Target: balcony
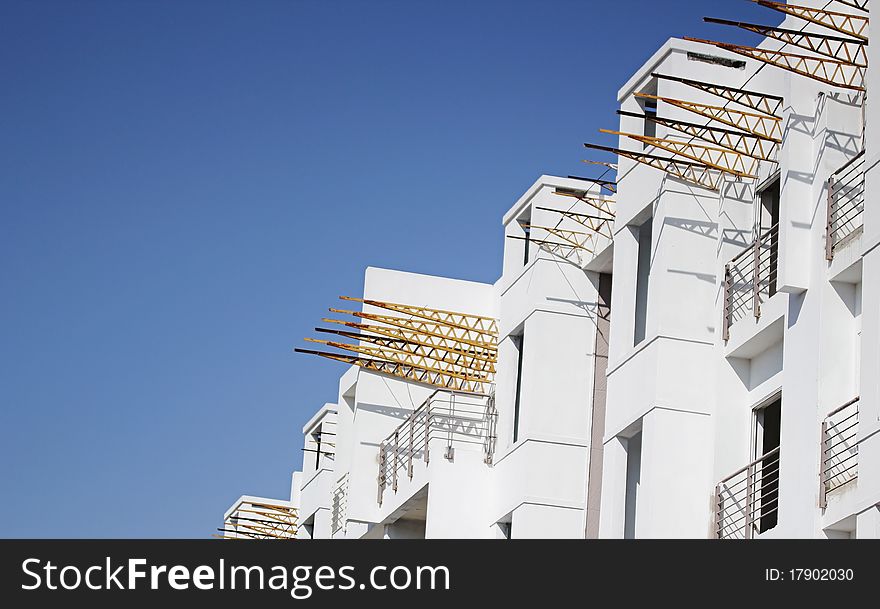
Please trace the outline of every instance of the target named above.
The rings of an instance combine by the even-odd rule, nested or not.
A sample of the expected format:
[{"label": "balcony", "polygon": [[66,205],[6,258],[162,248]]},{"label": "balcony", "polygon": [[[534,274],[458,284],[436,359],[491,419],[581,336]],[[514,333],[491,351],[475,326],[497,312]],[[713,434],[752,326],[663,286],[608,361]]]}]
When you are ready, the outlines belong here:
[{"label": "balcony", "polygon": [[412,412],[394,432],[381,442],[379,449],[378,502],[381,507],[385,490],[389,485],[396,494],[401,476],[412,480],[416,463],[422,460],[426,466],[430,461],[432,450],[442,446],[444,458],[453,462],[456,448],[471,449],[478,447],[482,451],[484,463],[491,464],[495,448],[497,415],[494,405],[494,397],[479,394],[451,392],[437,390],[418,408]]},{"label": "balcony", "polygon": [[722,336],[725,343],[730,337],[730,328],[734,323],[751,315],[760,320],[761,312],[761,305],[776,293],[778,269],[779,227],[777,223],[765,232],[748,247],[729,262],[725,267],[724,290],[724,305],[722,325]]},{"label": "balcony", "polygon": [[826,260],[833,260],[835,253],[860,233],[863,227],[863,216],[865,197],[864,159],[866,154],[862,151],[842,167],[833,173],[828,181],[828,195],[826,229]]},{"label": "balcony", "polygon": [[821,426],[821,452],[822,460],[820,470],[820,508],[826,508],[828,496],[842,489],[858,478],[858,445],[857,434],[859,411],[859,398],[855,398],[828,414]]},{"label": "balcony", "polygon": [[779,481],[779,462],[780,450],[778,446],[721,481],[716,485],[715,500],[715,539],[749,539],[776,526],[778,517]]}]

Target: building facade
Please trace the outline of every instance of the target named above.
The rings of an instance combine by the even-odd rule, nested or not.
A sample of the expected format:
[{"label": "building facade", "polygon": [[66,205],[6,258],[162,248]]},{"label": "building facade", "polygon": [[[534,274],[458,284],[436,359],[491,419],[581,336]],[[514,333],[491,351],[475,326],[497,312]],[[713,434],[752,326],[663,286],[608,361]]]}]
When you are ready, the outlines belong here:
[{"label": "building facade", "polygon": [[290,505],[298,510],[297,538],[877,538],[880,534],[880,207],[871,193],[880,192],[880,109],[866,101],[868,88],[880,86],[878,51],[867,44],[867,1],[760,3],[786,18],[778,28],[723,22],[766,35],[757,48],[708,41],[670,39],[618,91],[619,115],[608,127],[620,139],[617,147],[587,146],[614,155],[615,180],[543,176],[504,214],[505,251],[501,277],[492,285],[372,268],[366,270],[363,297],[353,311],[339,310],[324,346],[338,350],[307,352],[352,364],[340,378],[336,403],[324,405],[304,427],[304,468],[293,475]]}]

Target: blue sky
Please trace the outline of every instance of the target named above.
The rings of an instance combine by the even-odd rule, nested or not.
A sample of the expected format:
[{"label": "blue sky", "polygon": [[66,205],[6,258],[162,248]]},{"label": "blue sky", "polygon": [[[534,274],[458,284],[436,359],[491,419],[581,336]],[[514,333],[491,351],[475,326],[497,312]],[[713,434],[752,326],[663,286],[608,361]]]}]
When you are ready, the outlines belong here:
[{"label": "blue sky", "polygon": [[[300,428],[317,406],[335,397],[336,379],[345,366],[292,353],[339,294],[359,295],[366,265],[493,282],[501,269],[502,214],[541,173],[588,175],[582,141],[613,143],[596,129],[615,126],[616,90],[670,36],[690,35],[753,43],[755,38],[700,22],[703,15],[778,23],[778,15],[741,0],[640,2],[275,1],[17,1],[0,3],[0,340],[0,537],[208,537],[239,493],[286,497],[290,474],[302,461]],[[453,239],[457,247],[438,251],[437,244]]]}]

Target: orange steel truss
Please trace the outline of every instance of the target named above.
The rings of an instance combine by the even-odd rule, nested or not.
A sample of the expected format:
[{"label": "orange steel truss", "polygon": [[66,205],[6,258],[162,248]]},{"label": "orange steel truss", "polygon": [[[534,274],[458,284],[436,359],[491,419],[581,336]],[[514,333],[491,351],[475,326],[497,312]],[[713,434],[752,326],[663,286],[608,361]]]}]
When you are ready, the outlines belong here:
[{"label": "orange steel truss", "polygon": [[703,18],[706,22],[736,27],[778,40],[792,46],[798,47],[834,59],[861,67],[867,67],[866,41],[836,36],[829,36],[787,29],[712,18]]},{"label": "orange steel truss", "polygon": [[629,151],[617,148],[602,146],[585,142],[584,147],[611,153],[660,170],[678,179],[703,188],[714,191],[718,190],[721,182],[723,173],[702,163],[690,162],[672,158],[668,158],[642,152]]},{"label": "orange steel truss", "polygon": [[868,16],[826,10],[766,0],[752,0],[762,6],[797,17],[808,22],[820,25],[838,32],[864,40],[868,40],[866,32],[869,22]]},{"label": "orange steel truss", "polygon": [[778,114],[782,107],[784,99],[780,96],[730,87],[689,79],[656,73],[652,73],[652,77],[669,81],[678,82],[733,102],[761,113],[779,118]]},{"label": "orange steel truss", "polygon": [[307,342],[316,343],[355,354],[299,349],[295,351],[355,365],[365,369],[451,390],[485,393],[493,381],[497,359],[497,322],[494,318],[435,308],[344,296],[340,299],[391,311],[400,315],[361,312],[330,308],[331,312],[345,314],[372,322],[368,324],[324,318],[326,322],[338,324],[355,329],[360,332],[317,328],[315,330],[358,341],[354,343],[306,338]]},{"label": "orange steel truss", "polygon": [[736,152],[758,159],[776,163],[775,156],[778,145],[774,142],[741,132],[732,130],[665,118],[660,116],[646,115],[622,111],[618,111],[618,114],[652,121],[687,135],[698,138]]},{"label": "orange steel truss", "polygon": [[600,132],[615,135],[623,136],[686,158],[712,168],[743,178],[757,178],[758,160],[730,149],[660,138],[609,130],[600,129]]},{"label": "orange steel truss", "polygon": [[776,142],[781,142],[781,118],[764,114],[748,112],[672,98],[658,96],[642,93],[635,93],[636,98],[651,99],[669,104],[721,123],[741,130],[756,136]]},{"label": "orange steel truss", "polygon": [[251,503],[249,508],[239,508],[234,513],[224,524],[224,528],[218,529],[221,534],[213,537],[238,540],[245,539],[295,540],[297,529],[297,510],[291,507],[277,504],[261,503]]},{"label": "orange steel truss", "polygon": [[764,49],[708,40],[685,37],[686,40],[713,45],[719,48],[775,66],[824,83],[843,88],[860,91],[864,91],[864,69],[854,64],[829,58],[804,55]]}]

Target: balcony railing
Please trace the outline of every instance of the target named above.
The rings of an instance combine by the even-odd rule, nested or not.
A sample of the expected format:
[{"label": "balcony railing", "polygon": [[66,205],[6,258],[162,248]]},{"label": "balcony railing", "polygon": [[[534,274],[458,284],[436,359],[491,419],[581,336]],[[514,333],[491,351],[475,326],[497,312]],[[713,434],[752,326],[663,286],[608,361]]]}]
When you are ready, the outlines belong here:
[{"label": "balcony railing", "polygon": [[349,481],[349,474],[345,473],[337,482],[333,492],[331,515],[331,530],[333,535],[344,528],[345,524],[347,508],[347,501]]},{"label": "balcony railing", "polygon": [[836,251],[844,245],[862,229],[865,198],[864,150],[830,176],[827,191],[826,250],[826,260],[832,260]]},{"label": "balcony railing", "polygon": [[443,457],[453,461],[456,447],[479,446],[483,453],[484,462],[491,464],[495,448],[497,415],[494,405],[494,397],[482,395],[437,390],[422,405],[411,413],[396,430],[379,445],[378,503],[381,507],[385,489],[390,485],[393,492],[397,492],[399,479],[403,476],[412,479],[416,462],[422,460],[426,465],[430,460],[433,446],[439,444],[444,448]]},{"label": "balcony railing", "polygon": [[779,228],[777,224],[766,231],[747,248],[730,261],[725,268],[724,291],[724,307],[722,325],[722,337],[726,342],[729,338],[729,329],[735,322],[752,314],[756,320],[761,316],[761,304],[776,293],[778,270],[778,246]]},{"label": "balcony railing", "polygon": [[855,398],[828,414],[821,426],[820,506],[824,509],[827,505],[827,498],[829,494],[856,480],[858,475],[858,445],[857,434],[859,411],[859,398]]},{"label": "balcony railing", "polygon": [[776,526],[778,515],[779,481],[779,448],[777,447],[721,481],[716,487],[715,500],[715,537],[719,539],[750,539],[757,533],[761,533]]}]

